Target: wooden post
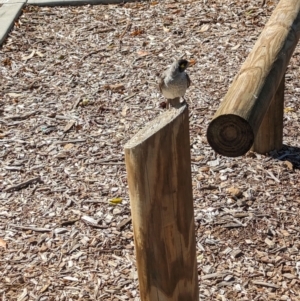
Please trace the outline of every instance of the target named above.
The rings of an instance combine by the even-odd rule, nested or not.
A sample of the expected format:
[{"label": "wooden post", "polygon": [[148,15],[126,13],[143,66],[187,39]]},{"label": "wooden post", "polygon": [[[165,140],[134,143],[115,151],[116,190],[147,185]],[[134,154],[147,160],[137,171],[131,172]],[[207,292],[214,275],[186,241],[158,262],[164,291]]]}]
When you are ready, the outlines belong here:
[{"label": "wooden post", "polygon": [[125,158],[128,177],[129,190],[139,282],[141,301],[199,301],[198,284],[198,277],[196,261],[195,238],[192,189],[189,129],[189,116],[187,106],[177,109],[171,109],[160,115],[141,130],[125,145]]},{"label": "wooden post", "polygon": [[[256,137],[265,115],[270,106],[283,78],[288,64],[300,36],[300,0],[281,0],[269,20],[251,52],[239,71],[208,128],[207,133],[208,141],[214,150],[223,155],[233,157],[245,154],[251,147]],[[272,147],[280,145],[282,137],[278,135],[274,135],[273,139],[264,142],[263,148],[258,148],[256,143],[255,149],[258,151],[263,150],[264,153],[272,150]],[[266,125],[264,132],[278,132],[283,133],[278,122],[273,122]],[[271,108],[277,112],[282,106],[279,101],[273,103],[279,108]],[[277,127],[271,130],[270,126]]]},{"label": "wooden post", "polygon": [[258,153],[264,154],[272,150],[279,150],[282,148],[283,134],[283,123],[284,101],[284,85],[285,77],[283,77],[276,93],[273,99],[269,108],[266,113],[255,138],[252,150]]}]

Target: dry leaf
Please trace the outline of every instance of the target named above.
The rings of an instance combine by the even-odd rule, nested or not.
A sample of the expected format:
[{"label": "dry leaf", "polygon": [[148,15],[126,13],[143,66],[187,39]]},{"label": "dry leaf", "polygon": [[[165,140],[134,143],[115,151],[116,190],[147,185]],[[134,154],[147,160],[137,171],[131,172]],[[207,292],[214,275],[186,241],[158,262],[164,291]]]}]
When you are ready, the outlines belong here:
[{"label": "dry leaf", "polygon": [[238,44],[234,46],[230,49],[233,50],[237,50],[240,46],[240,44]]},{"label": "dry leaf", "polygon": [[209,24],[205,24],[203,25],[202,25],[199,32],[205,32],[209,30],[210,26]]},{"label": "dry leaf", "polygon": [[144,50],[140,50],[136,52],[138,53],[137,54],[140,56],[145,56],[149,55],[149,52],[143,51]]},{"label": "dry leaf", "polygon": [[122,203],[122,198],[114,198],[110,200],[109,203],[113,205],[116,205]]},{"label": "dry leaf", "polygon": [[265,243],[270,247],[272,247],[274,244],[274,242],[267,237],[265,240]]},{"label": "dry leaf", "polygon": [[206,172],[210,170],[211,169],[207,166],[203,166],[199,168],[199,171],[204,172]]},{"label": "dry leaf", "polygon": [[7,95],[9,95],[11,97],[19,97],[24,95],[21,93],[7,93]]},{"label": "dry leaf", "polygon": [[48,246],[45,244],[44,244],[39,248],[39,252],[44,252],[48,250]]},{"label": "dry leaf", "polygon": [[208,160],[207,165],[211,167],[215,167],[219,165],[220,165],[220,163],[219,159],[215,159],[217,160],[209,161]]},{"label": "dry leaf", "polygon": [[0,238],[0,247],[1,247],[5,249],[7,248],[7,242],[4,240]]},{"label": "dry leaf", "polygon": [[233,196],[237,197],[241,197],[242,195],[242,191],[236,187],[231,187],[227,189],[227,193],[231,194]]},{"label": "dry leaf", "polygon": [[284,165],[285,165],[289,168],[287,169],[294,170],[294,166],[292,162],[286,160],[285,162],[284,160]]},{"label": "dry leaf", "polygon": [[82,106],[87,106],[89,104],[89,100],[85,98],[80,102],[81,107]]},{"label": "dry leaf", "polygon": [[64,280],[73,281],[78,281],[79,279],[75,277],[67,276],[63,277]]},{"label": "dry leaf", "polygon": [[66,150],[67,151],[71,149],[71,147],[72,149],[74,145],[75,144],[69,143],[67,144],[63,147],[65,151]]},{"label": "dry leaf", "polygon": [[290,236],[290,233],[287,231],[283,229],[280,229],[280,231],[283,235],[283,236],[287,237]]},{"label": "dry leaf", "polygon": [[289,279],[295,279],[298,277],[296,275],[289,273],[284,273],[283,276]]},{"label": "dry leaf", "polygon": [[290,107],[286,107],[285,109],[284,107],[284,112],[287,113],[294,112],[295,111],[294,108]]},{"label": "dry leaf", "polygon": [[196,157],[193,159],[193,161],[198,162],[206,158],[204,157],[206,156],[201,155]]},{"label": "dry leaf", "polygon": [[168,4],[167,3],[166,8],[171,9],[178,9],[178,5],[176,4]]},{"label": "dry leaf", "polygon": [[40,293],[42,293],[46,291],[47,291],[47,290],[51,284],[49,281],[48,283],[43,286],[40,291]]},{"label": "dry leaf", "polygon": [[26,299],[24,298],[28,299],[27,298],[28,293],[27,288],[24,288],[23,292],[18,296],[17,301],[22,301]]},{"label": "dry leaf", "polygon": [[11,66],[12,62],[9,58],[4,58],[6,59],[2,60],[3,65],[6,66]]},{"label": "dry leaf", "polygon": [[196,64],[196,60],[195,59],[191,59],[190,61],[189,59],[189,65],[192,66]]},{"label": "dry leaf", "polygon": [[89,224],[94,225],[98,225],[98,221],[93,218],[89,216],[83,216],[82,215],[81,220]]},{"label": "dry leaf", "polygon": [[106,85],[105,84],[104,89],[113,91],[115,92],[120,90],[124,90],[125,88],[124,84],[116,84],[112,85]]},{"label": "dry leaf", "polygon": [[2,139],[10,134],[8,133],[0,133],[0,139]]},{"label": "dry leaf", "polygon": [[131,36],[136,36],[140,35],[144,33],[144,30],[142,29],[138,29],[134,31],[131,33]]},{"label": "dry leaf", "polygon": [[121,114],[124,118],[125,117],[127,113],[128,107],[127,105],[123,107]]},{"label": "dry leaf", "polygon": [[72,120],[68,122],[65,127],[63,131],[66,133],[67,132],[71,129],[76,122],[77,121]]},{"label": "dry leaf", "polygon": [[35,50],[33,50],[30,55],[22,57],[21,59],[23,60],[27,60],[33,57],[35,53]]},{"label": "dry leaf", "polygon": [[40,57],[44,57],[45,55],[40,52],[41,51],[36,51],[36,54]]}]

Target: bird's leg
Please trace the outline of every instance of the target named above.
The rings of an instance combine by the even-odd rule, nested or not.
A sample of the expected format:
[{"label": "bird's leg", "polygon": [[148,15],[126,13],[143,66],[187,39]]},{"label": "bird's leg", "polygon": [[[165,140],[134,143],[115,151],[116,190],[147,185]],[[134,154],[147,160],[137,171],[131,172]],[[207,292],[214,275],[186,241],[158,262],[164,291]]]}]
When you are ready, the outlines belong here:
[{"label": "bird's leg", "polygon": [[170,107],[170,100],[168,98],[166,101],[166,109],[169,109]]},{"label": "bird's leg", "polygon": [[182,107],[184,105],[188,106],[186,99],[183,97],[181,98],[183,98],[183,102],[181,102]]},{"label": "bird's leg", "polygon": [[170,99],[169,100],[170,106],[175,108],[179,108],[181,106],[180,101],[180,97],[176,97],[178,98]]}]

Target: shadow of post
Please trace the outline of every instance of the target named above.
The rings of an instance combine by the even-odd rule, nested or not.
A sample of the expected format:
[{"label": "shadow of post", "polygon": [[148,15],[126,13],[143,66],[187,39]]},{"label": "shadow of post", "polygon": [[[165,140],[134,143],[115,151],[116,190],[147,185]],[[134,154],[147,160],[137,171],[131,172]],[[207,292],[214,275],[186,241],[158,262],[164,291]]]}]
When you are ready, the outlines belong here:
[{"label": "shadow of post", "polygon": [[270,152],[270,156],[275,159],[282,161],[287,161],[293,164],[293,168],[296,169],[300,169],[300,148],[288,145],[283,145],[282,149],[278,151],[276,151]]}]

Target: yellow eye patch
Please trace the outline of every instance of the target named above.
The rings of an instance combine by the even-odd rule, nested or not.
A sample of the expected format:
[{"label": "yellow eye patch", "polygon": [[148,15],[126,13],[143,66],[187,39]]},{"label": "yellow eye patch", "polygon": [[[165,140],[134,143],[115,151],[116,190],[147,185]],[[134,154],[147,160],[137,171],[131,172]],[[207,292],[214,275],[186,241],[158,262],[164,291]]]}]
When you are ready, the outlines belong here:
[{"label": "yellow eye patch", "polygon": [[180,66],[181,68],[185,68],[185,64],[181,64]]}]

